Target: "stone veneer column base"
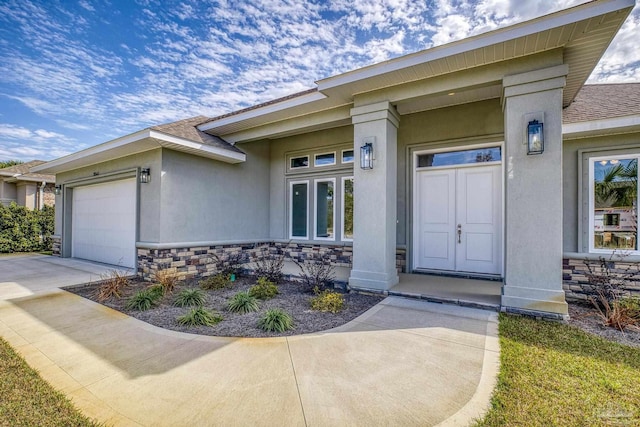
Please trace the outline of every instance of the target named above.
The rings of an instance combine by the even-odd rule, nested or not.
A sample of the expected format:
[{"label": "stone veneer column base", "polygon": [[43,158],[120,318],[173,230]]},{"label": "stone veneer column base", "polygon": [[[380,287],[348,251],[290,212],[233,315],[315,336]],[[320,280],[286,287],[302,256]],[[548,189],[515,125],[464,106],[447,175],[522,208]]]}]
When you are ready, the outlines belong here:
[{"label": "stone veneer column base", "polygon": [[52,255],[60,257],[61,255],[61,237],[59,236],[51,236],[52,242]]}]

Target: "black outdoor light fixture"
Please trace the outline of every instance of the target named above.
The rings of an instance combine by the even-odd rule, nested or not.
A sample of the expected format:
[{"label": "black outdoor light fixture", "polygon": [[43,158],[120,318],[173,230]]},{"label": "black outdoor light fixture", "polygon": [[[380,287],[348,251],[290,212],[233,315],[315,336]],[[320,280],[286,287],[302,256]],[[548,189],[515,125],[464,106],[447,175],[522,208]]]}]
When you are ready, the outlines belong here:
[{"label": "black outdoor light fixture", "polygon": [[54,188],[54,194],[57,196],[61,195],[62,186],[60,185],[56,185]]},{"label": "black outdoor light fixture", "polygon": [[149,183],[151,179],[150,172],[150,168],[144,168],[140,170],[140,172],[139,179],[140,183]]},{"label": "black outdoor light fixture", "polygon": [[527,154],[530,155],[542,154],[544,150],[544,140],[543,123],[538,122],[538,120],[533,120],[528,123],[527,130]]},{"label": "black outdoor light fixture", "polygon": [[[360,167],[364,170],[369,169],[373,169],[373,146],[372,142],[365,142],[360,148]],[[369,141],[366,138],[365,141]]]}]

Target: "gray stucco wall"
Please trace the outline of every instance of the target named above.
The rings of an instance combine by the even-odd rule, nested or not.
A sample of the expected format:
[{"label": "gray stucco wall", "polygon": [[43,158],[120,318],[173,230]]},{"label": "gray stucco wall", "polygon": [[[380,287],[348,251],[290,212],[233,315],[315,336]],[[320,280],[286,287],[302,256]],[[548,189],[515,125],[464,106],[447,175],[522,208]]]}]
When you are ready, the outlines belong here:
[{"label": "gray stucco wall", "polygon": [[[485,101],[401,116],[398,132],[398,141],[397,240],[397,245],[407,245],[410,231],[411,188],[409,184],[411,180],[410,150],[460,146],[477,143],[502,141],[504,125],[502,109],[498,99]],[[279,139],[271,142],[271,164],[270,239],[288,239],[286,158],[288,154],[336,150],[339,156],[340,149],[353,146],[353,125]],[[338,171],[336,175],[346,175],[350,173]],[[357,143],[355,149],[360,149]]]},{"label": "gray stucco wall", "polygon": [[196,242],[261,239],[268,238],[269,210],[269,141],[243,144],[240,148],[247,154],[247,161],[239,164],[229,164],[180,152],[169,150],[162,150],[162,178],[159,243],[186,242]]},{"label": "gray stucco wall", "polygon": [[[581,151],[588,151],[595,156],[605,155],[609,152],[621,149],[628,153],[640,152],[640,133],[631,133],[633,134],[614,135],[568,140],[563,141],[563,252],[582,252],[587,248],[579,246],[579,232],[582,221],[579,217],[580,195],[583,191],[583,186],[588,185],[588,170],[580,173]],[[582,227],[588,227],[586,220]]]},{"label": "gray stucco wall", "polygon": [[[336,151],[336,155],[340,157],[340,150],[353,147],[353,126],[347,126],[278,139],[271,142],[270,165],[271,171],[270,186],[271,190],[270,209],[270,221],[269,226],[271,239],[288,239],[287,214],[287,180],[286,163],[287,155],[294,153],[311,155],[315,153],[326,151]],[[312,174],[333,174],[333,176],[346,176],[352,174],[352,166],[345,168],[339,166],[319,169]],[[313,193],[310,188],[309,196],[312,200]],[[340,182],[336,180],[336,188],[340,187]],[[244,150],[245,145],[240,146]],[[337,221],[339,227],[339,215]],[[310,157],[311,163],[314,158]],[[336,205],[336,209],[341,208]]]},{"label": "gray stucco wall", "polygon": [[398,198],[397,213],[398,217],[397,232],[397,245],[409,245],[411,230],[412,188],[410,184],[412,179],[411,150],[450,147],[462,147],[470,144],[502,141],[504,121],[499,99],[494,99],[475,103],[428,111],[401,116],[400,125],[398,132]]},{"label": "gray stucco wall", "polygon": [[[160,180],[162,149],[157,149],[129,156],[62,173],[56,174],[56,185],[66,185],[64,198],[59,195],[56,200],[57,208],[55,212],[56,219],[55,224],[55,235],[62,235],[67,242],[62,244],[66,247],[63,251],[65,256],[70,256],[69,247],[71,211],[72,189],[68,188],[75,182],[78,186],[80,181],[84,186],[110,179],[106,176],[115,172],[141,167],[151,169],[151,182],[147,184],[138,184],[140,199],[140,217],[145,219],[138,226],[139,241],[159,242],[160,220]],[[64,209],[66,228],[61,219]],[[59,203],[64,199],[63,209],[59,208],[63,204]]]}]

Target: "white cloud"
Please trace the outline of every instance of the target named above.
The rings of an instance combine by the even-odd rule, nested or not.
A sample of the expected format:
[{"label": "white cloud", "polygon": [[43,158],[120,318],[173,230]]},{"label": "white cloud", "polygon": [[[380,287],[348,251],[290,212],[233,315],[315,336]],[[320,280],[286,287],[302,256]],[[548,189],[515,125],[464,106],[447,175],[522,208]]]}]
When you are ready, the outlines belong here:
[{"label": "white cloud", "polygon": [[[0,130],[2,144],[26,134],[25,144],[63,139],[61,151],[73,150],[80,134],[93,144],[155,124],[201,114],[218,115],[313,87],[316,80],[429,47],[446,43],[579,4],[586,0],[439,0],[432,2],[408,0],[337,0],[310,2],[291,0],[229,0],[207,1],[185,0],[172,8],[160,0],[140,0],[131,6],[132,14],[126,16],[114,4],[109,10],[113,23],[100,16],[101,3],[86,0],[53,6],[33,4],[26,0],[6,0],[0,3],[0,27],[11,28],[11,33],[0,31],[0,93],[33,111],[34,119],[42,115],[58,125],[59,129],[31,130],[26,126],[4,125]],[[637,7],[632,18],[623,28],[592,77],[592,81],[640,80],[640,50],[636,49],[640,20]],[[113,22],[127,19],[133,31],[107,44],[109,32],[119,30]],[[95,38],[96,31],[104,35],[104,39]]]}]

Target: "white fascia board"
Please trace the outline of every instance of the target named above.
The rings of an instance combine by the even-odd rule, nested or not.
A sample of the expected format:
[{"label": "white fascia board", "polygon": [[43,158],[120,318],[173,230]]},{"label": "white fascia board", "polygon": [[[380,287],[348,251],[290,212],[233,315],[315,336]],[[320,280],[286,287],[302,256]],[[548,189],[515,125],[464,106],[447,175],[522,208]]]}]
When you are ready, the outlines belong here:
[{"label": "white fascia board", "polygon": [[[165,146],[164,142],[180,146],[188,149],[206,153],[206,157],[213,157],[219,160],[229,163],[238,163],[246,161],[246,155],[243,153],[237,152],[216,147],[181,138],[161,132],[152,130],[150,132],[150,137],[160,141],[160,145]],[[175,149],[175,146],[170,148]]]},{"label": "white fascia board", "polygon": [[572,139],[593,136],[640,131],[640,116],[636,115],[605,119],[582,122],[563,124],[562,129],[563,139]]},{"label": "white fascia board", "polygon": [[[45,172],[54,173],[66,164],[84,159],[89,159],[94,156],[102,154],[111,150],[123,147],[148,138],[156,140],[158,147],[164,146],[163,142],[173,144],[172,148],[177,149],[184,148],[191,152],[199,153],[205,157],[213,158],[230,163],[246,162],[246,155],[243,153],[239,153],[210,146],[149,129],[146,129],[141,131],[107,142],[98,145],[51,161],[35,167],[31,168],[31,172]],[[93,164],[90,160],[86,165]],[[133,150],[131,154],[138,151]]]},{"label": "white fascia board", "polygon": [[245,112],[232,115],[202,124],[197,127],[200,131],[204,131],[258,117],[272,113],[296,107],[316,101],[322,100],[326,98],[326,96],[319,92],[313,92],[308,94],[303,95],[292,98],[276,103],[267,105],[263,107],[253,109]]},{"label": "white fascia board", "polygon": [[34,167],[30,169],[33,172],[46,172],[64,165],[73,161],[76,161],[108,151],[149,137],[150,131],[148,128],[135,133],[110,141],[91,147],[86,149],[48,162]]},{"label": "white fascia board", "polygon": [[635,4],[635,0],[612,0],[586,3],[575,7],[557,12],[529,21],[475,36],[391,60],[318,81],[318,90],[323,91],[331,88],[348,84],[358,81],[421,64],[467,52],[527,36],[627,8],[632,8]]}]

